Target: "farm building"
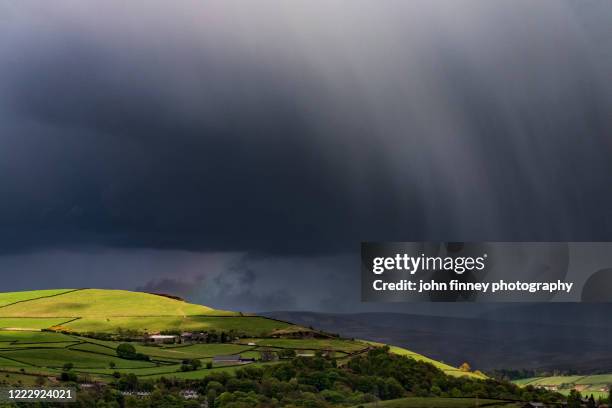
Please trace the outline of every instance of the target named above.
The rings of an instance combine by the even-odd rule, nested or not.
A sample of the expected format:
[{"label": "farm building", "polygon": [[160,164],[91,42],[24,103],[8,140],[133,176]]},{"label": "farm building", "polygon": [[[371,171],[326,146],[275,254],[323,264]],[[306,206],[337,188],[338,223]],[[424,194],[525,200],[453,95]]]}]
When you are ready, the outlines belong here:
[{"label": "farm building", "polygon": [[219,355],[213,357],[213,363],[227,364],[236,363],[240,363],[241,361],[241,356],[239,355]]},{"label": "farm building", "polygon": [[200,343],[202,342],[206,342],[208,336],[207,333],[201,332],[202,333],[182,332],[180,336],[182,341],[185,342],[196,342]]},{"label": "farm building", "polygon": [[139,398],[145,398],[150,396],[151,394],[151,392],[138,391],[123,391],[120,393],[124,396],[131,396]]},{"label": "farm building", "polygon": [[152,335],[148,336],[147,340],[154,343],[163,344],[172,344],[177,342],[178,338],[178,336],[174,335],[161,335],[157,334],[159,335]]},{"label": "farm building", "polygon": [[179,393],[179,395],[184,399],[197,399],[199,396],[198,392],[194,390],[184,390]]},{"label": "farm building", "polygon": [[256,360],[253,358],[244,358],[240,355],[221,355],[213,357],[213,363],[222,364],[235,364],[253,362]]}]

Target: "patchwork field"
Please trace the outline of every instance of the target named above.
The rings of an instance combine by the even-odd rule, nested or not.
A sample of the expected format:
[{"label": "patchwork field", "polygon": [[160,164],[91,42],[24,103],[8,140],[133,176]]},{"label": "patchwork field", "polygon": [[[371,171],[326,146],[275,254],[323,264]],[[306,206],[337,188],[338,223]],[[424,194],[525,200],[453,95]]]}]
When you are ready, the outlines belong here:
[{"label": "patchwork field", "polygon": [[584,395],[590,396],[592,393],[595,398],[601,397],[606,399],[608,395],[608,389],[612,384],[612,374],[599,374],[601,375],[578,376],[565,376],[535,377],[513,381],[516,385],[525,386],[530,385],[535,387],[539,387],[553,389],[558,392],[565,395],[569,394],[572,389],[579,391]]},{"label": "patchwork field", "polygon": [[251,338],[249,339],[242,339],[238,342],[242,344],[254,343],[258,346],[264,347],[297,349],[310,350],[327,350],[340,351],[349,353],[361,351],[367,349],[368,344],[357,341],[338,339],[267,339],[269,338],[263,339]]},{"label": "patchwork field", "polygon": [[[160,295],[116,290],[78,289],[61,289],[0,294],[0,382],[2,377],[22,380],[23,385],[34,376],[58,376],[64,369],[102,381],[111,381],[114,373],[132,373],[144,378],[172,377],[181,378],[201,378],[215,372],[231,372],[247,364],[254,366],[277,363],[261,358],[285,349],[292,349],[298,354],[311,355],[318,351],[329,351],[339,364],[380,344],[324,336],[306,328],[273,319],[219,310]],[[147,334],[158,332],[202,332],[218,336],[209,342],[166,344],[143,343]],[[474,375],[398,347],[391,347],[392,352],[432,363],[450,375]],[[117,346],[128,341],[141,356],[128,358],[117,356]],[[200,360],[201,368],[184,372],[184,361]],[[240,355],[228,361],[214,361],[216,356]],[[298,333],[300,338],[280,338]]]},{"label": "patchwork field", "polygon": [[2,357],[8,358],[28,365],[43,368],[62,368],[65,363],[72,363],[75,368],[108,368],[110,363],[114,363],[116,367],[127,368],[153,367],[155,364],[151,362],[124,359],[114,356],[102,355],[90,352],[83,352],[78,350],[66,349],[21,349],[10,351],[2,351]]},{"label": "patchwork field", "polygon": [[[241,354],[245,357],[259,357],[258,348],[235,344],[199,344],[172,346],[161,346],[133,344],[138,352],[149,356],[150,361],[133,360],[118,357],[116,349],[120,342],[98,340],[58,333],[46,332],[0,331],[0,336],[4,341],[0,343],[0,371],[27,374],[55,374],[61,371],[67,362],[72,364],[72,370],[78,373],[92,374],[96,378],[103,381],[109,380],[114,372],[131,372],[141,376],[159,375],[185,377],[181,370],[181,361],[197,359],[204,363],[212,361],[213,356],[222,355]],[[231,367],[224,366],[190,372],[188,378],[199,378],[217,370],[231,371],[243,365],[237,364]]]},{"label": "patchwork field", "polygon": [[213,357],[217,355],[228,355],[245,353],[256,348],[235,344],[196,344],[187,346],[162,348],[151,346],[136,346],[137,351],[153,356],[163,358],[183,359],[198,358],[200,359]]},{"label": "patchwork field", "polygon": [[215,330],[220,332],[233,330],[255,336],[263,336],[278,330],[287,329],[293,325],[261,317],[251,316],[212,317],[207,316],[160,316],[156,317],[118,317],[96,318],[81,318],[61,325],[62,327],[79,333],[88,332],[115,332],[120,329],[128,329],[142,331],[161,331],[169,329],[183,331],[206,331]]}]

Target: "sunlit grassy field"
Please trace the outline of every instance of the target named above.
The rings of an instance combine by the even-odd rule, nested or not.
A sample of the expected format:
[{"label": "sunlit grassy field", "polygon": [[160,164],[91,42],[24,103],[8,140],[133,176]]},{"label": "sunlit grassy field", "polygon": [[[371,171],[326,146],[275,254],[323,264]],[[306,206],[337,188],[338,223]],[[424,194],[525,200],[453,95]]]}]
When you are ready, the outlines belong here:
[{"label": "sunlit grassy field", "polygon": [[[268,344],[281,344],[286,348],[295,348],[296,352],[311,347],[326,348],[331,346],[347,353],[364,348],[364,344],[341,339],[319,340],[312,339],[304,340],[304,345],[300,340],[266,339],[251,338],[246,341],[262,343],[253,347],[246,344],[229,343],[152,345],[132,343],[137,352],[149,356],[150,361],[132,360],[117,357],[116,349],[120,342],[92,339],[75,335],[67,335],[62,333],[34,331],[0,331],[0,370],[19,372],[24,369],[25,374],[59,372],[66,363],[71,363],[75,372],[90,374],[103,381],[110,380],[113,372],[132,372],[139,376],[161,376],[183,378],[200,378],[218,371],[232,372],[245,365],[238,362],[231,366],[215,366],[211,369],[204,368],[193,372],[181,372],[182,360],[200,359],[204,365],[218,355],[240,354],[245,358],[259,359],[261,350],[268,349]],[[263,363],[249,363],[249,366],[255,366]]]},{"label": "sunlit grassy field", "polygon": [[12,292],[0,293],[0,308],[10,304],[27,300],[44,297],[51,296],[71,291],[71,289],[51,289],[49,290],[38,290],[30,291]]},{"label": "sunlit grassy field", "polygon": [[[246,365],[274,364],[261,362],[262,351],[272,349],[291,349],[298,353],[314,354],[317,350],[330,351],[340,364],[378,344],[339,338],[272,338],[280,334],[287,335],[293,332],[310,332],[306,328],[267,318],[223,311],[159,295],[118,290],[79,289],[75,290],[62,289],[46,291],[16,292],[0,295],[0,371],[8,374],[57,376],[68,362],[76,373],[89,375],[102,381],[110,381],[114,372],[131,372],[140,377],[157,378],[161,376],[183,378],[200,378],[215,372],[232,372]],[[225,343],[209,343],[156,345],[143,343],[145,333],[169,331],[177,332],[188,331],[225,333]],[[130,340],[136,351],[148,358],[132,359],[120,358],[115,351],[121,342],[87,337],[86,333],[93,333],[93,337],[112,334]],[[392,352],[432,363],[450,375],[457,375],[457,369],[404,349],[392,347]],[[238,354],[245,358],[253,358],[258,362],[236,361],[230,366],[215,362],[211,368],[205,367],[216,356]],[[202,369],[185,372],[180,369],[184,361],[196,359],[202,363]],[[229,331],[251,337],[247,338],[227,338]]]},{"label": "sunlit grassy field", "polygon": [[249,339],[241,339],[240,343],[245,344],[254,343],[258,346],[312,350],[328,350],[326,349],[348,352],[355,352],[366,349],[368,345],[360,342],[341,339],[262,339],[253,338]]},{"label": "sunlit grassy field", "polygon": [[0,342],[5,343],[35,343],[58,342],[67,342],[74,341],[73,337],[60,333],[36,331],[0,331]]},{"label": "sunlit grassy field", "polygon": [[[0,318],[0,330],[37,330],[47,328],[58,325],[59,325],[73,319],[61,318],[35,318],[13,317]],[[2,310],[0,307],[0,316]]]},{"label": "sunlit grassy field", "polygon": [[63,293],[57,296],[41,297],[22,303],[18,303],[6,306],[0,309],[0,317],[99,317],[106,318],[112,316],[175,316],[198,315],[233,315],[237,313],[216,310],[205,306],[193,304],[161,296],[146,293],[117,290],[82,289]]},{"label": "sunlit grassy field", "polygon": [[239,316],[223,317],[185,316],[141,317],[111,317],[104,318],[82,318],[63,325],[61,327],[77,332],[115,332],[119,329],[129,329],[148,332],[165,330],[196,331],[208,331],[215,330],[220,332],[234,330],[254,336],[265,336],[277,330],[289,328],[290,324],[260,317]]},{"label": "sunlit grassy field", "polygon": [[118,367],[132,368],[145,367],[153,367],[154,363],[143,361],[122,359],[115,356],[101,355],[93,353],[67,349],[22,349],[10,351],[2,351],[2,356],[29,365],[45,368],[62,368],[65,363],[72,363],[75,368],[107,368],[112,361]]},{"label": "sunlit grassy field", "polygon": [[[433,365],[437,368],[449,375],[457,377],[467,376],[476,379],[485,379],[486,376],[471,372],[466,372],[462,371],[457,368],[414,352],[403,348],[391,345],[389,348],[392,353],[409,357],[419,361],[427,362]],[[366,343],[375,346],[383,346],[385,344],[368,341],[363,341]]]},{"label": "sunlit grassy field", "polygon": [[516,384],[522,386],[531,385],[536,387],[553,386],[558,387],[557,392],[565,395],[569,394],[572,389],[577,388],[583,396],[589,396],[593,394],[594,398],[607,398],[609,392],[602,390],[612,384],[612,374],[598,374],[600,375],[574,376],[562,376],[536,377],[512,381]]}]

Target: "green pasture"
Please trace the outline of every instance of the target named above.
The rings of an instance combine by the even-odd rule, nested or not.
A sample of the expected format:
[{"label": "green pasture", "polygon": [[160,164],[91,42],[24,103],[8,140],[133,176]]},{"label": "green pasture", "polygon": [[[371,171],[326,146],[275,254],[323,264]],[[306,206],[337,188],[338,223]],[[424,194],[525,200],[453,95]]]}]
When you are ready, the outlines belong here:
[{"label": "green pasture", "polygon": [[136,368],[112,368],[114,369],[106,368],[78,368],[73,371],[79,373],[92,374],[90,375],[112,376],[114,372],[126,373],[133,373],[140,377],[141,376],[146,376],[160,374],[164,374],[168,377],[173,376],[171,375],[180,371],[181,364],[177,363],[178,364],[159,365],[159,366]]},{"label": "green pasture", "polygon": [[116,356],[116,346],[112,348],[107,347],[100,345],[92,343],[77,343],[68,347],[71,350],[87,352],[111,356]]},{"label": "green pasture", "polygon": [[0,370],[19,373],[22,369],[28,374],[56,375],[66,363],[72,363],[74,372],[109,378],[116,371],[133,373],[139,376],[177,376],[181,378],[197,378],[204,374],[217,371],[225,371],[232,372],[234,368],[245,366],[218,367],[195,374],[180,372],[181,361],[187,359],[199,359],[204,363],[211,361],[215,355],[242,354],[246,357],[259,357],[259,352],[253,351],[255,347],[238,344],[224,343],[198,344],[163,346],[132,343],[137,351],[151,357],[152,361],[127,360],[116,356],[116,348],[121,342],[106,341],[52,332],[0,331]]},{"label": "green pasture", "polygon": [[0,345],[0,351],[7,351],[19,349],[46,349],[65,348],[74,345],[78,342],[74,341],[72,342],[53,342],[31,343],[12,343],[8,345]]},{"label": "green pasture", "polygon": [[229,374],[233,374],[236,370],[247,367],[261,367],[267,365],[276,364],[276,362],[271,362],[269,363],[257,363],[245,364],[229,366],[215,367],[210,369],[202,369],[194,371],[180,372],[173,373],[169,374],[165,374],[143,375],[143,379],[155,379],[163,377],[170,377],[182,379],[200,379],[204,378],[209,375],[214,373],[225,372]]},{"label": "green pasture", "polygon": [[[181,360],[197,359],[207,362],[217,355],[240,354],[247,358],[259,358],[262,348],[292,349],[298,352],[332,351],[340,363],[378,344],[337,338],[273,338],[294,331],[309,331],[299,326],[258,316],[246,316],[239,313],[219,310],[153,294],[120,290],[76,289],[59,289],[38,291],[6,293],[0,294],[0,367],[2,371],[9,371],[19,374],[23,368],[29,374],[53,375],[58,373],[66,363],[72,363],[74,371],[109,378],[114,371],[129,372],[148,377],[173,376],[180,378],[200,378],[214,372],[233,372],[245,364],[198,370],[194,372],[179,372]],[[139,332],[226,332],[233,331],[250,336],[232,343],[149,345],[132,342],[137,351],[150,357],[152,361],[121,359],[115,353],[120,342],[100,340],[79,336],[84,333],[118,333],[129,330]],[[476,375],[472,373],[464,373],[455,368],[401,348],[391,347],[392,352],[432,363],[450,375]],[[264,363],[255,363],[248,366],[257,366]],[[41,330],[51,328],[56,332]]]},{"label": "green pasture", "polygon": [[[595,390],[591,390],[587,389],[580,392],[583,397],[588,397],[592,394],[594,398],[596,401],[599,397],[603,399],[608,398],[608,392],[604,392]],[[569,389],[563,389],[556,391],[561,394],[566,395],[566,396],[570,394],[571,390]]]},{"label": "green pasture", "polygon": [[577,384],[603,384],[605,385],[612,384],[612,374],[602,374],[598,375],[593,375],[585,376],[581,377],[574,382]]},{"label": "green pasture", "polygon": [[0,308],[13,303],[27,301],[33,299],[50,296],[54,296],[63,293],[71,291],[71,289],[52,289],[48,290],[38,290],[28,291],[12,292],[0,293]]},{"label": "green pasture", "polygon": [[562,384],[567,384],[574,383],[584,377],[582,376],[552,376],[550,377],[538,377],[518,380],[513,382],[518,385],[534,385],[532,386],[545,385],[558,386]]},{"label": "green pasture", "polygon": [[608,391],[600,391],[604,388],[612,384],[612,374],[599,374],[601,375],[573,376],[562,376],[536,377],[512,381],[519,386],[526,386],[528,385],[536,387],[552,386],[561,387],[556,391],[566,396],[577,386],[581,388],[586,385],[586,388],[579,390],[583,396],[589,396],[593,394],[594,398],[608,398]]},{"label": "green pasture", "polygon": [[67,342],[74,341],[74,338],[60,333],[49,332],[33,331],[0,331],[0,342],[3,343],[9,342],[20,343],[35,343],[58,342]]},{"label": "green pasture", "polygon": [[123,317],[83,318],[67,323],[61,326],[77,333],[94,332],[115,332],[120,329],[152,332],[168,330],[185,331],[208,331],[215,330],[219,332],[234,330],[254,336],[265,336],[275,331],[292,327],[288,324],[260,317],[235,316],[227,317],[183,316],[150,316],[148,317]]},{"label": "green pasture", "polygon": [[[0,330],[26,330],[33,331],[47,328],[61,324],[72,319],[66,318],[35,318],[13,317],[8,318],[0,318]],[[0,312],[3,310],[0,307]]]},{"label": "green pasture", "polygon": [[536,386],[543,386],[547,385],[552,386],[558,386],[566,384],[571,385],[587,385],[591,387],[603,387],[612,384],[612,374],[602,374],[598,375],[592,375],[582,376],[578,375],[572,376],[560,376],[540,377],[536,377],[512,381],[514,383],[523,386],[529,385]]},{"label": "green pasture", "polygon": [[224,355],[239,354],[254,348],[252,347],[235,344],[218,344],[213,343],[209,344],[196,344],[185,346],[164,348],[160,347],[136,345],[137,351],[148,355],[154,357],[177,359],[183,359],[206,358],[213,357],[217,355]]},{"label": "green pasture", "polygon": [[[210,358],[219,355],[240,354],[254,348],[247,346],[227,343],[221,344],[214,343],[208,344],[202,344],[184,345],[176,347],[168,347],[148,345],[144,345],[132,343],[137,352],[145,354],[153,358],[171,359],[176,360]],[[83,351],[112,356],[116,356],[116,347],[121,343],[117,342],[109,342],[83,338],[84,343],[75,343],[68,347],[72,350]]]},{"label": "green pasture", "polygon": [[259,347],[267,347],[286,348],[298,350],[328,350],[341,351],[349,353],[357,352],[367,348],[367,344],[355,341],[334,338],[328,339],[286,339],[251,338],[247,339],[239,339],[241,344],[255,343]]},{"label": "green pasture", "polygon": [[17,350],[0,352],[0,356],[14,360],[33,366],[45,368],[59,368],[63,367],[65,363],[72,363],[75,368],[108,368],[111,362],[115,363],[116,367],[129,368],[152,367],[155,363],[135,360],[128,360],[106,355],[102,355],[93,353],[67,349],[21,349]]},{"label": "green pasture", "polygon": [[527,378],[511,381],[515,384],[521,386],[532,385],[534,382],[543,377],[535,377],[531,378]]},{"label": "green pasture", "polygon": [[9,367],[16,367],[18,368],[28,366],[27,364],[19,362],[2,357],[0,357],[0,368]]},{"label": "green pasture", "polygon": [[112,316],[176,316],[199,315],[236,315],[236,313],[216,310],[205,306],[192,304],[186,302],[165,297],[146,293],[116,290],[82,289],[63,293],[57,296],[36,298],[31,300],[6,306],[0,309],[0,316],[5,317],[100,317],[104,318]]}]

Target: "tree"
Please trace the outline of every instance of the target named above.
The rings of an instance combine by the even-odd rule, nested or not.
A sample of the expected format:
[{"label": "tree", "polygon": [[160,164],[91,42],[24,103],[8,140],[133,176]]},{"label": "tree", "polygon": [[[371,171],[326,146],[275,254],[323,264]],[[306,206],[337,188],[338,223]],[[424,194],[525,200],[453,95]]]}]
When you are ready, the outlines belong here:
[{"label": "tree", "polygon": [[69,362],[63,365],[63,370],[66,371],[70,371],[73,367],[73,363]]},{"label": "tree", "polygon": [[136,375],[132,373],[130,373],[126,375],[122,375],[117,382],[117,387],[119,390],[123,390],[132,391],[137,390],[139,385],[139,381]]},{"label": "tree", "polygon": [[213,389],[208,391],[207,392],[207,397],[206,395],[207,402],[209,407],[213,407],[217,396],[217,392]]},{"label": "tree", "polygon": [[132,345],[128,343],[122,343],[117,347],[116,352],[117,356],[121,358],[128,359],[133,359],[136,355],[136,351],[133,345]]},{"label": "tree", "polygon": [[139,360],[148,361],[151,359],[148,355],[141,353],[137,353],[135,347],[128,343],[122,343],[117,347],[116,352],[117,356],[124,359]]},{"label": "tree", "polygon": [[273,351],[270,349],[264,349],[260,351],[261,360],[264,361],[275,361],[277,357],[277,354]]},{"label": "tree", "polygon": [[75,381],[77,380],[77,376],[76,373],[69,371],[65,371],[61,373],[60,380],[65,381]]},{"label": "tree", "polygon": [[596,408],[596,403],[593,394],[591,394],[588,400],[587,407],[590,408]]},{"label": "tree", "polygon": [[466,372],[470,372],[471,370],[471,366],[466,362],[464,362],[459,368],[460,371]]},{"label": "tree", "polygon": [[109,368],[114,369],[116,365],[112,360],[110,363],[109,361]]},{"label": "tree", "polygon": [[568,394],[567,403],[567,407],[570,408],[581,408],[582,404],[582,398],[581,393],[575,390],[571,390],[569,396]]},{"label": "tree", "polygon": [[294,358],[296,355],[296,353],[294,349],[283,349],[278,352],[279,357],[283,359]]}]

